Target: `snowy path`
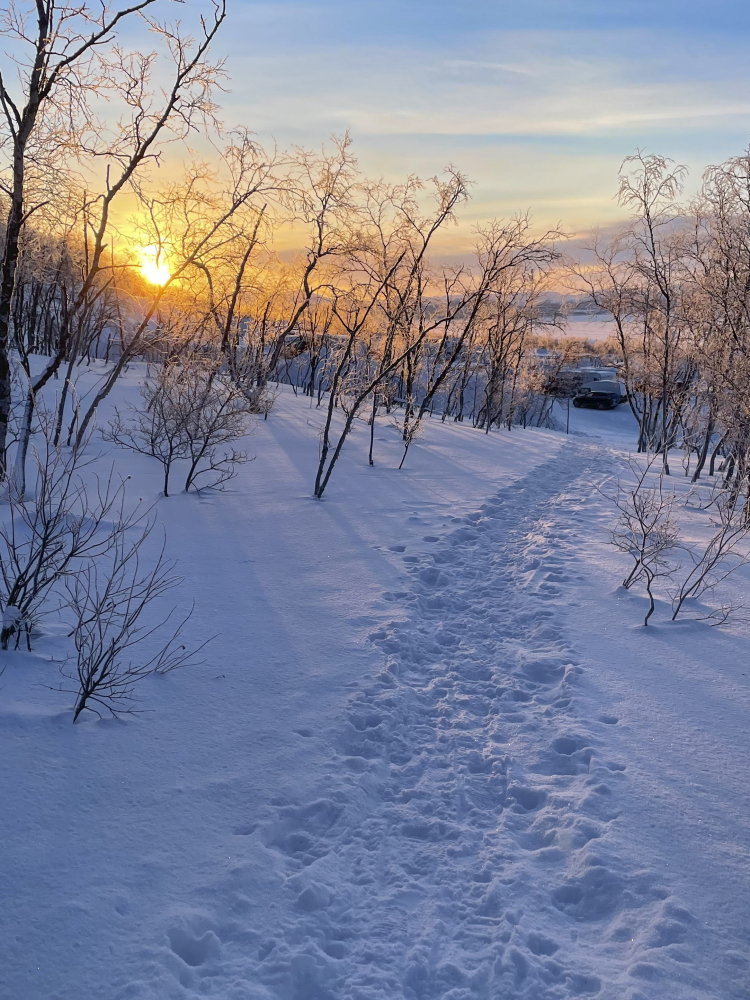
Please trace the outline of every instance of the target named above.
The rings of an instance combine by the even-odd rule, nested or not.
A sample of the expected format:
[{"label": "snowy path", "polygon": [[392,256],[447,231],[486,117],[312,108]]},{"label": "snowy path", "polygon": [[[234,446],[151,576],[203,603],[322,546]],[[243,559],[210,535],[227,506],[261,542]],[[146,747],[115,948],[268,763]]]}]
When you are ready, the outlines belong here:
[{"label": "snowy path", "polygon": [[[535,998],[581,996],[640,997],[638,983],[653,978],[654,967],[638,959],[642,949],[678,945],[690,937],[695,921],[651,870],[641,870],[618,841],[619,790],[625,781],[626,761],[610,760],[605,746],[616,717],[605,715],[585,723],[576,712],[578,656],[565,634],[565,603],[576,564],[576,530],[569,518],[589,496],[591,468],[601,465],[601,450],[573,445],[464,519],[424,557],[407,557],[412,590],[385,596],[410,607],[409,618],[371,636],[387,658],[386,670],[354,697],[332,771],[348,770],[351,779],[332,778],[329,794],[306,803],[286,804],[255,834],[264,848],[278,854],[288,877],[282,924],[267,931],[248,979],[265,984],[272,996],[302,998]],[[674,948],[669,954],[675,992],[662,984],[660,998],[706,995],[693,967]]]}]

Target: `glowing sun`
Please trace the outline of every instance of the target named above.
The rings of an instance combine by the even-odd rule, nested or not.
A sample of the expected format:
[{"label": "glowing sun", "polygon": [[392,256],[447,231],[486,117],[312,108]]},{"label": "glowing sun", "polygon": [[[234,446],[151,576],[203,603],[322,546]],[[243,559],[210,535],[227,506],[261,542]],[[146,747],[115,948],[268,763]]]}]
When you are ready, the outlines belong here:
[{"label": "glowing sun", "polygon": [[156,285],[164,285],[170,279],[171,275],[163,250],[154,244],[143,248],[141,252],[141,272],[144,278],[149,282]]}]

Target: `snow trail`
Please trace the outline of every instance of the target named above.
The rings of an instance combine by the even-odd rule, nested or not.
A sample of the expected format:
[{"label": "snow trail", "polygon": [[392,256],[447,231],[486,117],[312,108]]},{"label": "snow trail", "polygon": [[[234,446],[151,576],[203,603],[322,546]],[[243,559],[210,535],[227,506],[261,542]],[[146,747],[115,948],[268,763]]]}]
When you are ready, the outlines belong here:
[{"label": "snow trail", "polygon": [[404,556],[411,589],[384,595],[409,615],[370,635],[386,658],[385,669],[353,696],[328,793],[307,803],[279,803],[273,820],[254,833],[262,846],[278,855],[288,877],[279,922],[265,933],[247,978],[269,990],[259,995],[306,1000],[369,1000],[403,997],[413,1000],[595,996],[641,1000],[661,972],[641,954],[662,947],[671,985],[660,983],[659,997],[697,998],[705,990],[683,945],[695,932],[695,920],[651,870],[641,870],[617,838],[618,786],[626,780],[626,764],[606,757],[607,734],[618,719],[607,715],[585,722],[576,712],[576,680],[583,668],[565,630],[565,607],[573,595],[580,531],[574,517],[589,496],[594,470],[601,476],[602,449],[570,443],[555,457],[463,518],[441,540],[429,535],[433,551]]}]

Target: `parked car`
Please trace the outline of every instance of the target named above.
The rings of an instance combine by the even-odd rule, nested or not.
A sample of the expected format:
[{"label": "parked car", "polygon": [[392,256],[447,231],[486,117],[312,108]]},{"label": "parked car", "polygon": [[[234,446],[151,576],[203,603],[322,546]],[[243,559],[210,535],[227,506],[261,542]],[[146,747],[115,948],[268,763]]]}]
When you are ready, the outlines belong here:
[{"label": "parked car", "polygon": [[590,389],[584,389],[573,398],[573,405],[578,408],[583,407],[600,409],[600,410],[616,408],[622,400],[622,396],[619,392],[594,390]]}]

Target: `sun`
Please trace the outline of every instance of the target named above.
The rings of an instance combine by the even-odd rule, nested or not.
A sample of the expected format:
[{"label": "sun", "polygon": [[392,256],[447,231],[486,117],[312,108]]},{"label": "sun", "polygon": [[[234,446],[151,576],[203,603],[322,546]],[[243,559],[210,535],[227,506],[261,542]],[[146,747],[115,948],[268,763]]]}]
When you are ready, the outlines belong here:
[{"label": "sun", "polygon": [[145,246],[141,251],[141,272],[144,278],[150,283],[161,286],[165,285],[171,276],[171,273],[162,247],[154,245]]}]

